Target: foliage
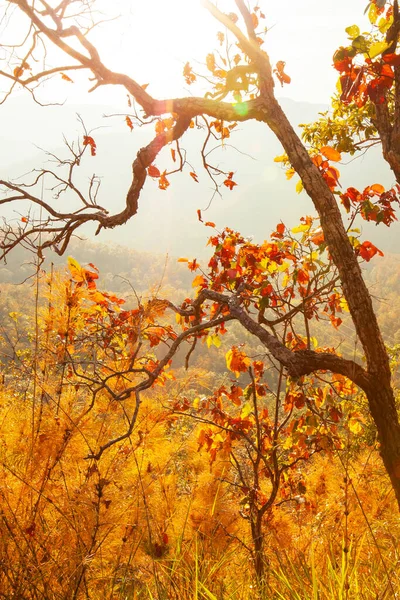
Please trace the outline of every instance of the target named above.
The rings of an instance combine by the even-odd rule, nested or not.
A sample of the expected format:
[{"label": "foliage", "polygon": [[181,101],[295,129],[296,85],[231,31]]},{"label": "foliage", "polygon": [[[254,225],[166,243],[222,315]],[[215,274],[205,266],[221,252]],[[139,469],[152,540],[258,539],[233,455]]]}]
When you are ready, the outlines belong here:
[{"label": "foliage", "polygon": [[[204,4],[224,29],[216,34],[220,50],[207,54],[204,76],[186,62],[182,72],[187,85],[210,84],[204,96],[157,100],[131,77],[107,69],[90,39],[94,15],[90,1],[75,11],[73,0],[40,9],[21,0],[9,0],[30,22],[25,56],[4,78],[31,90],[49,75],[59,74],[66,83],[74,83],[65,71],[88,69],[97,86],[123,86],[132,113],[122,115],[129,135],[136,126],[151,126],[154,138],[137,152],[124,208],[114,214],[99,203],[100,180],[94,173],[83,190],[75,182],[82,160],[96,161],[96,135],[84,127],[78,143],[68,145],[70,159],[54,158],[61,170],[35,170],[27,182],[0,180],[5,194],[0,204],[27,202],[41,209],[23,214],[17,226],[3,224],[1,248],[4,259],[18,244],[31,248],[38,257],[32,327],[19,333],[18,313],[11,314],[16,330],[4,332],[5,361],[12,376],[5,381],[2,442],[4,486],[2,583],[9,596],[34,598],[97,597],[276,597],[393,597],[399,584],[390,566],[398,562],[392,490],[400,507],[400,428],[392,370],[397,368],[397,347],[387,351],[360,265],[384,254],[353,225],[357,217],[389,226],[395,221],[400,189],[400,96],[400,60],[396,52],[400,30],[399,3],[373,0],[368,7],[373,33],[363,34],[356,25],[346,29],[351,43],[334,54],[334,66],[340,75],[334,114],[304,129],[305,147],[288,121],[273,93],[276,79],[282,86],[291,82],[283,59],[271,66],[259,28],[265,16],[259,6],[251,8],[236,0],[237,13],[224,13],[208,0]],[[304,216],[294,230],[279,222],[268,241],[256,243],[228,227],[219,232],[209,220],[211,257],[206,268],[195,259],[179,258],[194,274],[194,294],[175,302],[155,293],[144,299],[133,290],[135,305],[109,291],[100,291],[98,267],[68,258],[68,276],[49,273],[47,303],[40,302],[40,268],[49,247],[62,256],[79,226],[94,222],[98,231],[123,225],[136,214],[142,190],[148,178],[164,193],[177,173],[186,173],[196,185],[200,179],[181,146],[183,135],[198,127],[204,133],[201,161],[217,195],[225,189],[234,195],[240,182],[234,170],[210,163],[210,139],[222,148],[240,123],[252,119],[268,125],[283,145],[284,154],[275,160],[284,164],[288,181],[297,173],[296,192],[307,191],[319,216]],[[343,152],[353,152],[378,140],[397,181],[388,191],[377,181],[360,191],[353,187],[341,190],[339,163]],[[175,374],[172,367],[179,351],[186,370],[199,344],[218,349],[234,322],[234,337],[243,329],[261,349],[254,356],[239,337],[224,351],[228,373],[217,382],[210,373]],[[337,331],[346,312],[352,317],[360,348],[350,353],[317,342],[316,325],[326,322]],[[75,63],[32,72],[51,44]],[[251,560],[252,572],[233,581],[230,569],[242,571]],[[386,472],[375,466],[378,445]],[[43,198],[45,176],[54,198]],[[349,215],[349,226],[343,224],[340,203]],[[16,59],[20,45],[9,46]],[[317,530],[320,543],[310,542]],[[14,411],[15,395],[22,400]]]}]

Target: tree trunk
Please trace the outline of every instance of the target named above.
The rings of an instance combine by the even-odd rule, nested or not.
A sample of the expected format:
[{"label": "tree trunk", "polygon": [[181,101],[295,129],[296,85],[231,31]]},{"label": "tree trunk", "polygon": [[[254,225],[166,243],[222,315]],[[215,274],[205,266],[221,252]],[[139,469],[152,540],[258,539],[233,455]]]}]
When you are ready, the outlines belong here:
[{"label": "tree trunk", "polygon": [[358,337],[365,353],[369,383],[363,388],[367,396],[371,413],[377,428],[380,445],[380,452],[386,469],[389,476],[400,508],[400,425],[392,386],[389,359],[368,289],[363,278],[358,259],[350,243],[335,196],[330,190],[317,168],[312,162],[305,148],[273,94],[269,93],[265,98],[265,121],[281,142],[293,167],[301,178],[305,189],[317,210],[328,247],[339,273],[342,287]]},{"label": "tree trunk", "polygon": [[265,565],[263,553],[263,543],[262,520],[262,513],[255,508],[256,513],[255,518],[251,520],[251,528],[254,551],[254,567],[256,576],[257,586],[260,592],[262,591],[265,583]]}]

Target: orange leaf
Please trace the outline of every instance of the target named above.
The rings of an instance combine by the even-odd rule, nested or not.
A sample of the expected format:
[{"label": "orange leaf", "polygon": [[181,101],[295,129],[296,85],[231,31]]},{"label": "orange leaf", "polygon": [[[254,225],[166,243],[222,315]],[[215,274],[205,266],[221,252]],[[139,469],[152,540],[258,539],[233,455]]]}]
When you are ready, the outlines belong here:
[{"label": "orange leaf", "polygon": [[223,182],[226,187],[227,187],[231,190],[234,189],[232,188],[238,184],[230,179],[227,179]]},{"label": "orange leaf", "polygon": [[372,190],[378,194],[381,194],[385,192],[385,188],[380,184],[373,184],[371,187]]},{"label": "orange leaf", "polygon": [[202,218],[201,211],[199,208],[197,211],[198,220],[201,222],[203,222]]},{"label": "orange leaf", "polygon": [[73,81],[69,76],[64,73],[61,73],[61,76],[63,80],[69,82],[73,83]]},{"label": "orange leaf", "polygon": [[14,69],[13,73],[16,78],[18,78],[23,74],[24,70],[25,69],[21,66],[19,66]]},{"label": "orange leaf", "polygon": [[170,184],[166,177],[166,171],[164,171],[161,175],[159,179],[159,189],[164,190],[166,190],[169,186]]},{"label": "orange leaf", "polygon": [[133,124],[131,118],[128,116],[126,116],[125,120],[127,125],[130,129],[132,132],[133,128]]},{"label": "orange leaf", "polygon": [[196,80],[196,75],[193,73],[192,68],[189,62],[187,62],[184,67],[183,72],[184,77],[187,84],[189,85],[195,82]]},{"label": "orange leaf", "polygon": [[198,183],[198,178],[196,174],[197,173],[191,172],[190,171],[190,175],[196,183],[197,181]]},{"label": "orange leaf", "polygon": [[246,372],[251,364],[251,360],[247,357],[245,353],[240,350],[235,346],[233,346],[232,349],[227,352],[226,356],[226,360],[227,368],[235,373],[238,378],[240,372]]},{"label": "orange leaf", "polygon": [[171,154],[173,162],[176,162],[176,153],[175,149],[171,148]]},{"label": "orange leaf", "polygon": [[96,155],[97,148],[95,140],[90,136],[84,136],[83,141],[83,145],[86,146],[90,146],[91,155],[94,156]]},{"label": "orange leaf", "polygon": [[207,221],[205,224],[205,226],[209,226],[210,227],[215,228],[215,224],[216,223],[212,222]]},{"label": "orange leaf", "polygon": [[26,217],[22,217],[21,220],[22,222],[27,223],[28,222],[28,218]]},{"label": "orange leaf", "polygon": [[331,147],[327,146],[320,148],[320,152],[329,160],[336,162],[341,160],[341,154],[335,149]]},{"label": "orange leaf", "polygon": [[142,85],[141,86],[143,90],[146,90],[149,85],[149,83],[147,83]]},{"label": "orange leaf", "polygon": [[285,64],[287,64],[283,61],[278,61],[276,64],[276,69],[275,67],[274,71],[283,88],[283,83],[288,84],[291,82],[291,78],[284,72]]},{"label": "orange leaf", "polygon": [[152,177],[157,178],[161,176],[161,174],[158,168],[153,165],[150,165],[147,170],[148,171],[148,175]]},{"label": "orange leaf", "polygon": [[259,21],[257,15],[254,13],[252,13],[251,16],[253,27],[255,30],[258,27],[259,23]]},{"label": "orange leaf", "polygon": [[189,262],[187,258],[179,258],[177,262],[183,262],[181,263],[188,262]]}]

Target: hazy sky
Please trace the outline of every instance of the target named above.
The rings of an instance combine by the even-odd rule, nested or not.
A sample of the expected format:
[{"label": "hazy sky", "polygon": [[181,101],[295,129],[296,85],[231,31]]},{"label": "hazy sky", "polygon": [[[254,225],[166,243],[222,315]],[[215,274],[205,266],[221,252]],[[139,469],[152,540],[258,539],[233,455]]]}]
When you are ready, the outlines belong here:
[{"label": "hazy sky", "polygon": [[[201,0],[114,0],[112,5],[116,15],[118,11],[128,16],[106,25],[95,35],[103,47],[102,54],[107,63],[120,70],[125,70],[144,83],[150,82],[149,92],[162,95],[170,91],[171,95],[185,92],[181,73],[183,65],[188,59],[195,68],[216,45],[216,33],[220,27],[201,4]],[[355,23],[367,29],[369,24],[363,13],[367,4],[366,0],[272,0],[260,0],[258,4],[266,15],[265,24],[269,30],[264,48],[270,53],[272,62],[285,60],[287,73],[292,77],[292,83],[276,93],[298,100],[327,103],[336,83],[337,74],[332,67],[332,56],[337,47],[347,43],[346,27]],[[218,5],[225,13],[236,9],[234,0],[218,0]],[[110,1],[104,0],[104,6],[110,7]]]},{"label": "hazy sky", "polygon": [[[182,75],[182,68],[186,61],[190,61],[194,69],[201,71],[206,55],[217,47],[216,33],[221,28],[202,5],[200,0],[98,0],[95,4],[107,18],[121,16],[113,21],[106,22],[90,33],[89,38],[95,42],[106,65],[121,72],[127,72],[141,83],[150,83],[149,92],[158,97],[197,93],[195,87],[186,88]],[[283,59],[286,63],[286,70],[292,79],[291,85],[277,90],[277,94],[297,100],[321,103],[328,103],[338,75],[332,67],[332,55],[337,47],[348,42],[344,28],[355,23],[367,29],[369,24],[363,13],[367,4],[365,0],[265,0],[259,0],[259,5],[267,17],[260,23],[268,28],[265,49],[269,52],[273,63]],[[88,102],[86,91],[90,85],[87,81],[87,75],[76,74],[73,79],[83,85],[71,85],[56,79],[56,87],[52,91],[57,94],[57,100],[67,99],[72,102]],[[108,88],[96,91],[89,100],[98,103],[121,102],[121,92]],[[236,7],[234,0],[218,0],[217,4],[223,12],[235,11]],[[3,42],[15,36],[15,29],[10,26],[2,34]],[[49,53],[46,66],[54,66],[56,58]],[[18,20],[17,27],[22,35],[24,24]]]}]

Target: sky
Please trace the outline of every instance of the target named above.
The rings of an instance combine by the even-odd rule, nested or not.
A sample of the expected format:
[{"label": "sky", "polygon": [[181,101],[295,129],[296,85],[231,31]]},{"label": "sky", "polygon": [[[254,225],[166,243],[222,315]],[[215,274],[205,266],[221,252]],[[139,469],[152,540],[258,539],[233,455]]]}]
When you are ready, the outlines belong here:
[{"label": "sky", "polygon": [[[64,103],[59,107],[42,108],[33,103],[28,93],[15,94],[1,107],[3,143],[0,147],[0,162],[3,174],[10,166],[10,177],[27,173],[43,155],[38,149],[63,150],[63,133],[70,140],[82,137],[81,125],[77,122],[76,113],[82,114],[89,129],[100,126],[94,135],[98,144],[97,158],[88,158],[89,168],[101,173],[104,205],[113,212],[124,203],[131,176],[131,164],[137,152],[154,135],[154,127],[128,130],[124,118],[128,109],[125,89],[110,86],[102,87],[88,95],[87,90],[93,86],[86,72],[70,73],[75,83],[64,82],[58,75],[37,94],[41,101]],[[216,35],[221,28],[198,0],[95,0],[100,13],[98,18],[107,20],[90,32],[89,38],[96,46],[105,65],[119,72],[127,73],[141,84],[149,83],[148,91],[157,98],[205,94],[203,90],[186,84],[182,75],[183,66],[189,60],[195,71],[205,72],[205,55],[219,47]],[[346,27],[357,23],[362,31],[370,29],[364,12],[367,0],[260,0],[258,4],[266,16],[267,35],[264,46],[273,64],[282,59],[293,82],[282,89],[277,82],[276,91],[294,125],[312,121],[329,103],[338,75],[332,66],[332,54],[341,45],[348,45]],[[266,233],[282,218],[289,219],[288,211],[303,212],[313,210],[305,194],[298,197],[272,157],[283,151],[267,131],[249,125],[237,127],[234,140],[251,158],[221,148],[221,165],[237,171],[238,186],[233,193],[225,190],[222,198],[215,198],[206,219],[240,228],[242,210],[248,194],[266,207],[268,222]],[[136,243],[141,232],[150,230],[153,222],[152,211],[161,209],[172,215],[170,227],[163,221],[163,231],[154,231],[152,239],[165,239],[164,251],[176,253],[176,214],[182,219],[181,230],[199,227],[196,210],[209,204],[211,193],[209,179],[198,164],[200,183],[195,185],[187,173],[175,178],[167,192],[159,192],[154,181],[147,182],[140,200],[139,212],[126,227],[111,232],[120,243]],[[23,37],[27,23],[18,19],[1,32],[2,44]],[[361,160],[358,174],[368,180],[351,185],[368,185],[371,174],[387,185],[391,185],[390,173],[384,180],[370,162],[366,169]],[[286,190],[292,190],[294,202],[284,207],[275,200],[275,195],[282,200]],[[235,11],[235,0],[217,0],[222,12]],[[186,144],[193,149],[189,159],[195,163],[199,156],[192,134]],[[50,51],[46,58],[46,68],[60,64],[56,55]],[[113,119],[101,119],[105,111],[122,115]],[[111,152],[115,160],[111,170],[107,159]],[[226,223],[227,214],[236,216],[236,222]],[[158,157],[158,165],[164,165],[164,157]],[[108,241],[108,229],[100,241]],[[201,230],[201,245],[207,235]],[[0,0],[0,16],[4,1]],[[148,243],[144,235],[143,248]]]},{"label": "sky", "polygon": [[[218,47],[215,33],[222,28],[202,5],[201,0],[111,0],[96,0],[95,5],[99,11],[99,20],[105,21],[89,34],[89,39],[95,43],[105,65],[120,72],[125,72],[141,83],[150,83],[148,91],[157,97],[174,96],[196,93],[196,89],[185,85],[182,75],[183,64],[188,60],[197,71],[203,70],[206,55]],[[273,63],[282,60],[286,62],[286,70],[293,82],[282,89],[276,88],[277,95],[300,101],[316,103],[328,103],[335,86],[337,74],[332,67],[332,56],[337,47],[348,42],[345,28],[356,23],[368,29],[368,20],[363,14],[367,4],[366,0],[259,0],[258,4],[267,18],[261,22],[260,31],[266,26],[268,31],[264,48],[269,54]],[[50,89],[58,101],[88,102],[86,91],[91,85],[87,81],[87,75],[77,75],[73,79],[81,85],[68,86],[65,82],[56,81]],[[119,104],[121,96],[118,90],[109,88],[98,90],[92,94],[89,102]],[[2,43],[15,39],[16,29],[21,35],[26,25],[22,20],[15,21],[2,32]],[[236,6],[234,0],[218,0],[217,5],[224,12],[235,12]],[[56,59],[49,53],[46,66],[54,66]]]},{"label": "sky", "polygon": [[[99,44],[104,45],[104,39],[113,40],[112,44],[107,44],[102,53],[106,62],[116,69],[123,70],[144,83],[150,82],[149,92],[161,95],[181,95],[185,90],[182,78],[182,67],[186,61],[190,61],[194,69],[201,69],[206,55],[216,47],[216,32],[221,28],[198,0],[113,0],[113,11],[126,15],[111,23],[106,23],[94,35],[98,36]],[[261,29],[266,26],[268,30],[264,47],[269,54],[273,63],[282,60],[286,62],[286,70],[293,82],[282,90],[277,88],[277,94],[296,100],[317,103],[328,103],[337,79],[337,74],[332,67],[332,56],[337,47],[347,43],[345,28],[356,23],[368,29],[368,20],[363,14],[367,4],[366,0],[259,0],[259,4],[266,17]],[[223,12],[235,11],[236,6],[233,0],[219,0],[217,4]],[[187,92],[196,93],[190,88]],[[111,4],[106,1],[104,6]]]}]

